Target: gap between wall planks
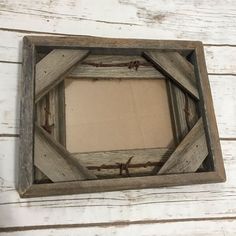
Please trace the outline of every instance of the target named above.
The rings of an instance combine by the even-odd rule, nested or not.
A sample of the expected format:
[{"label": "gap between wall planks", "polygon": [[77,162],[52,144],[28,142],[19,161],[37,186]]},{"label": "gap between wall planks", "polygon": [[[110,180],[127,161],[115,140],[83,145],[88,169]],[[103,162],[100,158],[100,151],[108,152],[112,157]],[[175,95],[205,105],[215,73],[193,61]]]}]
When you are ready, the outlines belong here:
[{"label": "gap between wall planks", "polygon": [[[176,236],[184,236],[188,235],[194,228],[194,235],[199,236],[206,235],[204,236],[215,235],[231,235],[233,236],[236,230],[236,221],[234,217],[227,218],[216,218],[194,219],[189,219],[175,222],[173,221],[148,221],[142,220],[129,223],[127,222],[106,223],[85,225],[73,224],[75,225],[65,225],[40,227],[22,227],[8,228],[4,229],[4,232],[11,232],[10,236],[21,236],[24,231],[24,236],[30,236],[47,235],[50,230],[50,235],[65,236],[63,235],[77,236],[79,235],[94,236],[94,232],[96,232],[96,236],[109,236],[114,233],[117,236],[121,236],[126,235],[131,232],[135,235],[145,236],[153,234],[153,231],[162,233],[162,236],[173,235],[174,231]],[[180,231],[176,232],[176,228],[180,228]],[[196,223],[198,227],[196,231]],[[208,232],[206,234],[206,228]]]}]

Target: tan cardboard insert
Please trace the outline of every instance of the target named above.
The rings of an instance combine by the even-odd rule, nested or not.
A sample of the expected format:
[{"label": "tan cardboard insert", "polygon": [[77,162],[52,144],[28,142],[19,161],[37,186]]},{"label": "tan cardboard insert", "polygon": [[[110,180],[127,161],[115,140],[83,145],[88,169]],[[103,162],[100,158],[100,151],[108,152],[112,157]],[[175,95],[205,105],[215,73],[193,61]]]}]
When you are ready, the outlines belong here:
[{"label": "tan cardboard insert", "polygon": [[66,134],[66,143],[68,151],[73,153],[78,152],[87,152],[117,150],[150,148],[163,147],[167,147],[172,144],[173,138],[165,80],[149,79],[100,80],[66,79],[65,84]]}]

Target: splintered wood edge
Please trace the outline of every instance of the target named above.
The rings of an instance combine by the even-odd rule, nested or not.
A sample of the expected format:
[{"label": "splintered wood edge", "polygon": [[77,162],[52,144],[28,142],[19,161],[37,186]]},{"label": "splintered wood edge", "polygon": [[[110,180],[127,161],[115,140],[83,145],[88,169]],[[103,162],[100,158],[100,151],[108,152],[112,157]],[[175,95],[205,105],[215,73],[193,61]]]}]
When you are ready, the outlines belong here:
[{"label": "splintered wood edge", "polygon": [[[63,146],[52,138],[50,134],[49,134],[44,130],[36,124],[35,123],[35,128],[36,144],[37,146],[38,141],[44,142],[45,148],[46,149],[43,149],[43,144],[41,150],[36,150],[40,153],[35,153],[35,163],[37,167],[39,167],[42,172],[44,172],[44,171],[41,167],[40,162],[46,162],[47,158],[40,158],[42,155],[42,153],[53,153],[56,155],[47,155],[51,157],[49,158],[55,159],[55,163],[57,162],[55,158],[59,158],[59,159],[63,158],[65,160],[65,164],[67,164],[71,166],[67,168],[71,170],[73,169],[71,167],[75,166],[76,170],[75,168],[73,175],[76,175],[76,178],[85,179],[96,179],[97,177],[81,164],[79,160],[75,159]],[[50,149],[50,152],[46,151],[47,145]],[[53,170],[53,166],[51,170],[52,172]],[[46,175],[48,175],[47,172]]]},{"label": "splintered wood edge", "polygon": [[204,128],[202,118],[200,118],[193,128],[190,131],[181,142],[163,166],[159,171],[158,174],[182,173],[186,173],[195,172],[200,166],[207,156],[208,154],[208,150],[207,145]]},{"label": "splintered wood edge", "polygon": [[[194,73],[194,67],[183,57],[177,52],[166,52],[154,51],[149,50],[151,51],[144,51],[143,56],[154,65],[155,68],[161,72],[170,79],[177,83],[178,84],[183,88],[190,94],[198,100],[199,100],[199,96]],[[178,68],[178,64],[179,62],[180,66]]]},{"label": "splintered wood edge", "polygon": [[77,50],[67,49],[55,49],[51,52],[40,61],[36,64],[35,85],[35,102],[36,102],[56,85],[61,82],[70,71],[81,61],[89,54],[89,50],[83,50],[75,49]]}]

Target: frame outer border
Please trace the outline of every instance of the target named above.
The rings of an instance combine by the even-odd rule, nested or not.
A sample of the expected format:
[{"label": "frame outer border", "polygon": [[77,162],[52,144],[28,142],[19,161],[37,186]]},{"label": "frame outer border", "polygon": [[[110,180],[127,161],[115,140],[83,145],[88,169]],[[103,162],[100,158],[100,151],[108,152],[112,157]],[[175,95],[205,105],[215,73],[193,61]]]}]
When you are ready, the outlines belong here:
[{"label": "frame outer border", "polygon": [[[17,189],[21,197],[34,197],[58,195],[98,192],[143,188],[151,188],[169,186],[197,184],[221,182],[226,180],[224,167],[217,128],[206,67],[202,42],[196,41],[157,40],[121,39],[115,39],[86,36],[69,37],[39,36],[24,36],[23,41],[23,67],[21,85],[21,92],[20,141],[19,176]],[[132,47],[140,50],[145,49],[154,49],[191,50],[195,50],[195,59],[198,66],[196,72],[199,79],[199,89],[202,95],[204,105],[203,112],[203,119],[205,128],[213,156],[215,170],[209,172],[195,173],[173,174],[169,175],[112,179],[65,182],[49,184],[33,184],[34,175],[33,164],[34,124],[34,99],[35,55],[35,46],[43,46],[69,48],[74,47],[99,47],[119,49],[128,49]]]}]

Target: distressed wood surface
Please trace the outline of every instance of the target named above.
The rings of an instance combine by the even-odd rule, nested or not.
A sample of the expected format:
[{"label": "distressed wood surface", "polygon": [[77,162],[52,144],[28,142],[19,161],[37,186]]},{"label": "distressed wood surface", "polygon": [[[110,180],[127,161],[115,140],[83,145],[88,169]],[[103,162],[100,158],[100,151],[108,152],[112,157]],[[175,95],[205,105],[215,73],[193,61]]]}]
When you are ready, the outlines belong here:
[{"label": "distressed wood surface", "polygon": [[83,235],[90,236],[94,236],[94,232],[96,232],[96,236],[108,236],[112,235],[121,236],[129,234],[144,236],[150,235],[154,235],[153,232],[159,232],[162,236],[166,236],[173,235],[173,231],[176,236],[183,236],[190,235],[194,234],[194,236],[207,236],[211,235],[218,236],[234,236],[236,229],[236,220],[231,218],[227,219],[208,219],[196,221],[192,219],[180,222],[170,222],[166,221],[162,222],[155,222],[137,221],[130,225],[126,222],[120,222],[116,224],[111,225],[107,224],[102,224],[89,227],[84,227],[81,225],[65,226],[64,228],[60,227],[50,227],[42,229],[34,228],[27,228],[20,231],[9,233],[0,233],[2,235],[20,236],[24,233],[24,236],[49,236],[53,235],[62,236],[68,235],[73,236],[78,236]]},{"label": "distressed wood surface", "polygon": [[208,154],[208,152],[205,134],[203,123],[202,119],[200,118],[193,128],[192,128],[182,141],[180,143],[175,150],[168,159],[158,172],[158,174],[176,173],[191,172],[195,172],[200,166]]},{"label": "distressed wood surface", "polygon": [[[160,148],[158,149],[142,149],[130,150],[110,151],[104,152],[82,153],[74,153],[73,155],[85,166],[89,169],[92,170],[95,175],[99,177],[100,176],[102,177],[109,176],[120,177],[120,165],[125,164],[129,162],[129,168],[128,170],[130,175],[137,174],[142,174],[153,173],[153,169],[155,168],[159,169],[165,162],[172,152],[173,151],[166,148]],[[122,174],[127,175],[124,169]],[[137,166],[139,168],[133,168]]]},{"label": "distressed wood surface", "polygon": [[127,79],[132,78],[140,78],[161,79],[166,78],[162,74],[153,67],[151,63],[148,62],[143,58],[139,56],[119,56],[121,55],[111,56],[93,55],[89,55],[82,63],[78,64],[72,72],[67,77],[74,78],[106,78],[113,79],[111,78],[119,79],[123,78]]},{"label": "distressed wood surface", "polygon": [[34,164],[54,182],[58,182],[78,180],[92,179],[97,177],[90,172],[81,164],[79,160],[75,160],[63,147],[63,146],[58,143],[53,138],[53,137],[37,125],[36,125],[35,130],[35,134],[34,157]]},{"label": "distressed wood surface", "polygon": [[170,106],[172,117],[172,125],[173,127],[176,144],[176,145],[181,142],[181,141],[190,130],[193,127],[197,121],[199,117],[197,106],[195,101],[185,92],[185,93],[177,86],[172,82],[171,81],[167,81],[167,89],[169,98]]},{"label": "distressed wood surface", "polygon": [[160,71],[169,78],[171,79],[184,89],[184,90],[192,95],[199,100],[199,96],[195,78],[193,65],[189,62],[177,52],[165,52],[149,51],[145,51],[144,53],[145,57],[148,60]]},{"label": "distressed wood surface", "polygon": [[33,125],[34,101],[33,102],[35,81],[32,79],[35,72],[35,66],[34,68],[35,58],[35,52],[34,48],[30,42],[26,39],[24,39],[23,43],[23,55],[24,55],[21,81],[20,94],[20,127],[25,127],[20,129],[20,135],[19,158],[16,162],[17,164],[17,173],[19,173],[17,183],[17,188],[20,194],[24,194],[27,190],[33,183],[34,178],[33,173],[33,138],[34,134]]},{"label": "distressed wood surface", "polygon": [[60,83],[64,78],[77,63],[82,60],[87,56],[88,52],[87,50],[71,50],[59,49],[55,49],[46,56],[40,61],[36,64],[35,85],[35,100],[37,101],[51,89],[56,85]]},{"label": "distressed wood surface", "polygon": [[[0,63],[0,76],[5,79],[0,85],[0,135],[0,171],[0,177],[1,227],[11,226],[69,224],[103,222],[109,222],[128,220],[128,225],[121,227],[90,227],[74,229],[50,229],[8,233],[7,235],[94,235],[94,231],[99,235],[124,234],[136,232],[140,235],[153,235],[153,231],[160,232],[164,235],[197,235],[235,235],[235,180],[235,141],[221,141],[228,179],[226,183],[222,184],[188,187],[183,187],[154,190],[127,191],[102,194],[89,194],[78,196],[67,196],[21,200],[15,190],[15,161],[19,152],[18,138],[9,136],[19,136],[19,99],[18,90],[21,67],[22,57],[22,38],[25,34],[44,33],[83,34],[100,36],[166,39],[177,39],[202,40],[204,44],[208,73],[211,73],[210,79],[220,136],[224,139],[236,139],[236,110],[235,106],[236,96],[236,69],[235,65],[236,57],[235,37],[236,31],[235,10],[236,2],[232,0],[228,1],[195,1],[178,0],[173,3],[162,0],[154,1],[105,1],[96,3],[92,1],[40,1],[36,2],[26,1],[19,2],[15,0],[7,3],[2,2],[0,9],[1,34],[0,47],[0,61],[10,63]],[[148,223],[137,227],[130,225],[135,220],[145,219]],[[166,219],[178,222],[153,224],[152,220]],[[208,219],[201,222],[200,218]]]},{"label": "distressed wood surface", "polygon": [[[54,137],[56,141],[60,143],[65,146],[65,124],[64,101],[64,82],[61,82],[60,84],[56,86],[36,104],[36,123],[41,127],[42,127]],[[34,175],[36,183],[37,182],[41,182],[48,181],[48,177],[36,167],[35,166],[35,171]]]},{"label": "distressed wood surface", "polygon": [[[226,2],[222,0],[219,0],[216,5],[214,0],[203,2],[192,0],[178,0],[173,3],[167,3],[163,0],[159,0],[158,3],[154,0],[148,1],[141,1],[115,0],[111,2],[104,0],[101,3],[90,0],[83,2],[78,2],[74,0],[57,2],[48,0],[41,2],[35,2],[33,9],[30,1],[25,1],[21,4],[16,0],[6,4],[1,4],[1,15],[0,13],[1,28],[8,29],[20,30],[49,33],[75,34],[73,35],[90,34],[111,37],[115,35],[122,37],[135,37],[167,39],[193,39],[215,44],[234,44],[236,35],[235,8],[235,1],[231,0]],[[122,12],[122,17],[119,13]],[[221,32],[224,28],[224,33]]]}]

